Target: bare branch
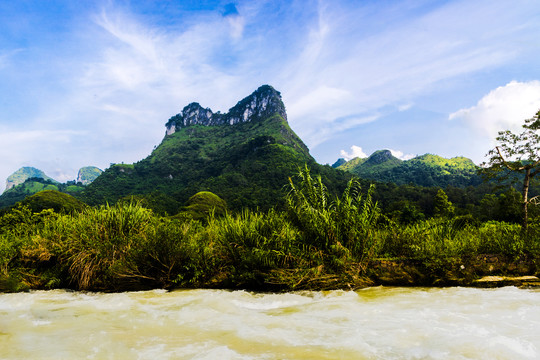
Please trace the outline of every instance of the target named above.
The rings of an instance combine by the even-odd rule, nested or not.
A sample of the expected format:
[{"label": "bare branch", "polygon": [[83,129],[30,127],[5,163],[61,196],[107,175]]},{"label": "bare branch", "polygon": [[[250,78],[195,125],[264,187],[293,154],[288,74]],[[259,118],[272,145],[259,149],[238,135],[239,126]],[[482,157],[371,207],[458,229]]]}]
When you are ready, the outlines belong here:
[{"label": "bare branch", "polygon": [[497,146],[496,149],[500,159],[501,159],[502,163],[508,170],[515,171],[521,171],[526,169],[525,165],[517,168],[512,168],[508,163],[508,162],[501,153],[499,146]]}]

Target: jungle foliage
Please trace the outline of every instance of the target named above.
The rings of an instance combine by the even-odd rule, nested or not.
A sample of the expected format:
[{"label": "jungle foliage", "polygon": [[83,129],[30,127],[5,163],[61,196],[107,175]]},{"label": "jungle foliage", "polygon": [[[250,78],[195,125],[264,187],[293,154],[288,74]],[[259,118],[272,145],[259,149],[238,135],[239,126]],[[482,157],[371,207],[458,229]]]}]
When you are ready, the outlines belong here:
[{"label": "jungle foliage", "polygon": [[[123,197],[132,195],[143,196],[150,193],[161,193],[163,202],[168,204],[156,204],[157,207],[166,208],[169,215],[176,214],[184,203],[194,194],[201,191],[209,191],[218,195],[226,201],[230,209],[238,211],[244,208],[267,210],[273,207],[283,208],[285,191],[283,187],[289,176],[295,173],[297,168],[307,163],[314,173],[321,174],[333,192],[341,192],[350,176],[336,171],[330,167],[317,164],[309,154],[308,149],[290,128],[286,120],[277,114],[265,120],[229,125],[204,126],[196,125],[183,128],[166,137],[150,156],[132,165],[116,164],[108,169],[81,193],[78,197],[85,202],[92,205],[114,203]],[[170,205],[176,202],[177,208]]]},{"label": "jungle foliage", "polygon": [[453,186],[463,188],[470,186],[476,186],[482,183],[482,179],[478,173],[479,168],[469,159],[462,157],[457,157],[450,159],[446,159],[437,155],[427,154],[415,157],[409,160],[401,160],[393,156],[389,150],[381,150],[377,151],[367,158],[355,158],[338,166],[337,168],[351,173],[362,178],[380,182],[389,182],[401,185],[412,184],[427,187],[439,187],[444,188],[448,186]]},{"label": "jungle foliage", "polygon": [[[481,222],[470,214],[463,216],[451,211],[453,205],[442,189],[436,191],[434,216],[402,222],[403,213],[384,213],[376,199],[373,185],[366,188],[356,179],[350,180],[338,197],[330,192],[320,175],[314,175],[306,168],[299,168],[286,187],[284,210],[228,212],[223,201],[212,193],[197,194],[185,205],[185,209],[197,209],[205,218],[161,216],[137,202],[125,200],[113,206],[83,207],[70,212],[59,213],[50,209],[34,211],[27,205],[20,204],[0,216],[0,291],[17,291],[29,289],[69,288],[83,290],[116,291],[154,288],[197,287],[241,288],[267,290],[330,289],[356,287],[369,284],[373,261],[380,259],[406,259],[418,261],[429,269],[435,264],[463,264],[466,259],[483,254],[498,254],[512,258],[540,256],[540,228],[537,221],[525,231],[519,224],[492,220]],[[486,208],[501,200],[502,195],[486,198]]]}]

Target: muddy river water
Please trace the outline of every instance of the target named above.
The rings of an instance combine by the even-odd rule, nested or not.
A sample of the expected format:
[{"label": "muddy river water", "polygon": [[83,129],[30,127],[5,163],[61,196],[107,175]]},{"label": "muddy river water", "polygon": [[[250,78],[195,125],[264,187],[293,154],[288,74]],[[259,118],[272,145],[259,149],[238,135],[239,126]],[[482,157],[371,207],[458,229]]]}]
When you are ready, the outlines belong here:
[{"label": "muddy river water", "polygon": [[291,359],[540,359],[540,291],[508,287],[496,289],[456,288],[399,288],[378,287],[355,291],[305,292],[278,294],[212,290],[153,291],[109,294],[72,292],[58,290],[11,294],[0,294],[0,359]]}]

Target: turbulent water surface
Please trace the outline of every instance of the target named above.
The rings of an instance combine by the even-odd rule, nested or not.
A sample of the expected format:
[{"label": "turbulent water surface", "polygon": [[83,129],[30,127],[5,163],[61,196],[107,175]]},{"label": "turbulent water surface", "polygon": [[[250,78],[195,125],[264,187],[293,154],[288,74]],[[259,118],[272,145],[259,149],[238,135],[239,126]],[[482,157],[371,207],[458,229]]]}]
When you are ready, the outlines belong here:
[{"label": "turbulent water surface", "polygon": [[36,292],[0,295],[0,359],[391,359],[540,359],[540,291],[508,287],[494,290],[463,288],[429,289],[407,288],[372,288],[354,292],[307,292],[280,294],[253,293],[241,291],[193,290],[168,292],[162,291],[104,294],[57,291]]}]

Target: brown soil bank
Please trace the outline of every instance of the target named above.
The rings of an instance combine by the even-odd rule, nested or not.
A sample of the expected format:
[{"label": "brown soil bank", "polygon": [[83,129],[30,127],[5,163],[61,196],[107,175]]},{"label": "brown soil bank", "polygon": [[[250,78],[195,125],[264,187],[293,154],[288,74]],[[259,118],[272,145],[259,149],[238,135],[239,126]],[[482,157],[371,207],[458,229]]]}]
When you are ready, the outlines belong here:
[{"label": "brown soil bank", "polygon": [[464,286],[487,287],[509,286],[540,287],[540,282],[538,278],[540,267],[540,258],[524,256],[517,258],[500,255],[485,254],[466,258],[457,258],[430,260],[393,259],[391,260],[383,259],[371,261],[366,273],[369,279],[376,285],[407,286]]}]

